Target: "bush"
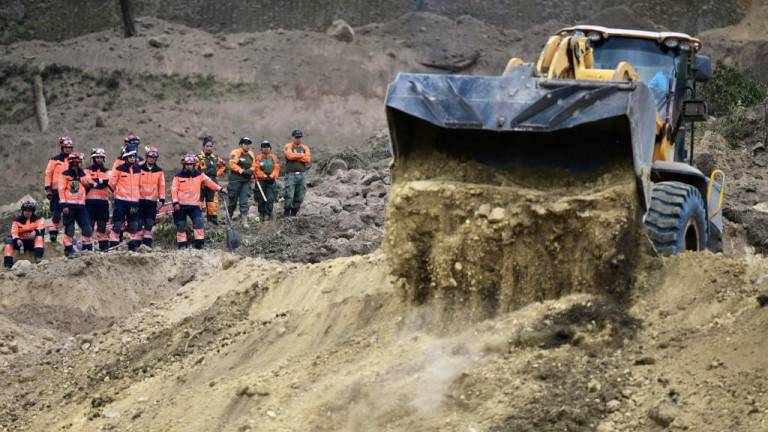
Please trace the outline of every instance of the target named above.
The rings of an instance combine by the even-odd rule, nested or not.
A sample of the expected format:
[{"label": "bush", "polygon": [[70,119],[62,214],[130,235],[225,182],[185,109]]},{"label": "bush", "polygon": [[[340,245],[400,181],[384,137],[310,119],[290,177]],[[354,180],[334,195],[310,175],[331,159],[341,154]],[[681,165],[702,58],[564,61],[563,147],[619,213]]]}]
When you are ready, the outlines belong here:
[{"label": "bush", "polygon": [[719,62],[714,69],[712,78],[702,85],[699,95],[708,102],[710,113],[716,117],[729,115],[738,110],[742,115],[746,109],[763,101],[768,95],[768,87],[764,84],[749,77],[741,70],[733,66],[725,65]]}]

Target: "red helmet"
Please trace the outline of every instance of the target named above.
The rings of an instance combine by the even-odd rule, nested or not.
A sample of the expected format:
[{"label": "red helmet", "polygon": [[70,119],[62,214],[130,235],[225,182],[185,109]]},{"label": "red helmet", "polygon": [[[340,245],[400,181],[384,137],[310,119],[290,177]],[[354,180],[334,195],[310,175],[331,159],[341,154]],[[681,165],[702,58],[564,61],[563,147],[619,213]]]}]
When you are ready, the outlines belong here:
[{"label": "red helmet", "polygon": [[83,154],[78,152],[72,152],[67,158],[68,162],[82,162],[83,160]]},{"label": "red helmet", "polygon": [[159,157],[159,151],[156,147],[150,146],[148,146],[144,149],[146,149],[146,157],[160,158]]},{"label": "red helmet", "polygon": [[59,138],[59,142],[61,147],[66,147],[73,148],[73,141],[71,137],[67,136],[63,136]]},{"label": "red helmet", "polygon": [[181,164],[183,165],[192,164],[196,164],[198,163],[197,159],[194,155],[188,154],[185,155],[181,157]]}]

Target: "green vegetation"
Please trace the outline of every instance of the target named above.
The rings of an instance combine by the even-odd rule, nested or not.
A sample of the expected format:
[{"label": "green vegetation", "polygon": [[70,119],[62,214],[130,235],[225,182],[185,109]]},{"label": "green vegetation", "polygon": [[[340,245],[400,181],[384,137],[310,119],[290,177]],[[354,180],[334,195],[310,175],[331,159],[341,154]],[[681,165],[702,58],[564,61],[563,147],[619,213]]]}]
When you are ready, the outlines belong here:
[{"label": "green vegetation", "polygon": [[747,108],[762,102],[768,95],[768,86],[751,78],[743,71],[735,67],[719,63],[715,66],[711,80],[703,84],[699,94],[709,103],[710,112],[716,116],[729,115],[740,107]]},{"label": "green vegetation", "polygon": [[768,95],[768,86],[751,78],[743,71],[736,67],[718,63],[714,69],[712,79],[701,86],[699,95],[708,102],[710,113],[718,119],[716,125],[717,129],[729,142],[734,147],[744,139],[751,135],[755,129],[762,127],[749,118],[750,108],[765,102]]}]

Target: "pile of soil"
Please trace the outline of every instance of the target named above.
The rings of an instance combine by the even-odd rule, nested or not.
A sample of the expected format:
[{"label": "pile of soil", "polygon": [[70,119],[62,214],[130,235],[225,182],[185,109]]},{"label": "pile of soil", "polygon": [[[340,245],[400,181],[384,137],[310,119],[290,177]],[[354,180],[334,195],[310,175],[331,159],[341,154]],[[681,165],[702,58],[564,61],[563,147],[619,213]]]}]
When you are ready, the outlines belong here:
[{"label": "pile of soil", "polygon": [[[224,256],[221,269],[197,277],[179,289],[176,296],[144,310],[95,335],[80,348],[37,354],[36,360],[22,365],[12,359],[0,375],[0,426],[15,431],[56,430],[372,430],[521,431],[595,430],[606,431],[659,430],[668,426],[691,430],[759,430],[768,407],[763,375],[765,310],[754,299],[767,288],[768,264],[765,260],[738,261],[704,253],[652,259],[639,267],[629,303],[616,303],[608,296],[582,294],[543,300],[480,322],[443,313],[450,306],[437,297],[423,305],[413,305],[392,282],[387,258],[378,253],[301,266]],[[176,266],[173,255],[157,255],[155,266]],[[0,289],[7,290],[17,282],[0,279]]]}]

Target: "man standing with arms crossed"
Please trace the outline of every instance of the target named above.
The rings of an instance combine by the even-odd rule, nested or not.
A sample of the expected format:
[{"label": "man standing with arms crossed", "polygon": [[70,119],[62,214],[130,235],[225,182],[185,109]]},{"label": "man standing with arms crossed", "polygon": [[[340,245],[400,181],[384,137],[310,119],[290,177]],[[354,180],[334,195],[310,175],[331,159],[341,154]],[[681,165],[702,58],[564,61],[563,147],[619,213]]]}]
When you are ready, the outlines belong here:
[{"label": "man standing with arms crossed", "polygon": [[284,202],[284,217],[295,216],[297,215],[304,199],[306,188],[306,172],[309,168],[311,161],[311,155],[310,148],[306,145],[302,143],[303,132],[297,129],[292,132],[292,141],[284,146],[284,154],[286,158],[286,168]]}]

